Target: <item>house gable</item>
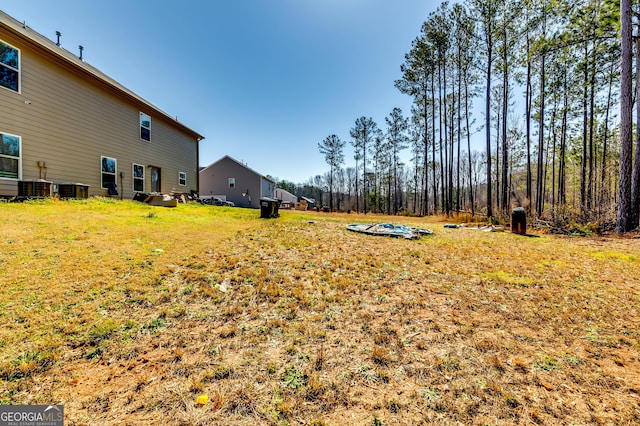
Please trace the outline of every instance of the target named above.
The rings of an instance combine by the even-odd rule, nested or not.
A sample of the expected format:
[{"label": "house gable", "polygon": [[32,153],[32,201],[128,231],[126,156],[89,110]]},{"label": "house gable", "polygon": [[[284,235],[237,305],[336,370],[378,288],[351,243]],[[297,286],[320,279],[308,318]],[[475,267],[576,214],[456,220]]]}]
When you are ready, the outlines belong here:
[{"label": "house gable", "polygon": [[291,193],[281,188],[275,188],[274,191],[274,198],[282,200],[284,202],[292,203],[296,203],[298,201],[298,197]]}]

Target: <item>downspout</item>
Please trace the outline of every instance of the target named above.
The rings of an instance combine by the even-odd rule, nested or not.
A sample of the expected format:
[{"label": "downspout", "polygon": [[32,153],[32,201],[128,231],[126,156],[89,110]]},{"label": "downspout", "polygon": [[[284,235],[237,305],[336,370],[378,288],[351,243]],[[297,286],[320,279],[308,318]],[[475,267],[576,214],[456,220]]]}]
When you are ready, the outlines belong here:
[{"label": "downspout", "polygon": [[200,141],[204,139],[203,137],[200,137],[196,138],[196,171],[195,169],[196,175],[196,190],[199,198],[200,194],[200,184],[199,173],[200,169],[199,154],[199,145]]}]

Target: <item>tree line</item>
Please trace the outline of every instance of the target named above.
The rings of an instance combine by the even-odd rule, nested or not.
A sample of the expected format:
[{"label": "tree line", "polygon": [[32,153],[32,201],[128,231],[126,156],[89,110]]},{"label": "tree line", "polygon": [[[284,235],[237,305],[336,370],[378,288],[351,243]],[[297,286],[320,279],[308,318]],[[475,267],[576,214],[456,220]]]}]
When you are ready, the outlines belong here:
[{"label": "tree line", "polygon": [[[332,134],[317,145],[331,169],[327,175],[312,178],[305,186],[328,195],[327,204],[335,209],[395,213],[407,211],[422,215],[464,212],[507,218],[513,207],[524,206],[530,216],[557,221],[616,223],[620,232],[637,228],[640,204],[640,162],[633,160],[640,157],[640,132],[636,132],[634,153],[632,110],[637,96],[633,97],[633,50],[636,46],[636,78],[640,78],[640,42],[637,34],[639,6],[628,0],[587,0],[578,2],[565,0],[466,0],[457,4],[443,3],[427,17],[401,64],[401,78],[394,83],[397,89],[413,99],[408,117],[395,107],[386,119],[383,130],[369,116],[356,119],[347,142]],[[353,167],[344,167],[343,150],[348,141],[354,148]],[[472,151],[472,139],[484,139],[483,149]],[[409,149],[410,164],[403,164],[400,153]]]}]

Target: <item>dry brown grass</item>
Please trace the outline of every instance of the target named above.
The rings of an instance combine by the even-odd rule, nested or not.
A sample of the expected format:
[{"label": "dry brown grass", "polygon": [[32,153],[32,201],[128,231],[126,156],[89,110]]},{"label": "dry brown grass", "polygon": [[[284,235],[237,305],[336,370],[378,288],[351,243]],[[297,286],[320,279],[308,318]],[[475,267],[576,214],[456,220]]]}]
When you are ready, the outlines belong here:
[{"label": "dry brown grass", "polygon": [[[258,211],[191,205],[166,210],[126,201],[92,200],[84,202],[44,202],[0,205],[3,217],[0,256],[0,404],[65,404],[66,424],[164,424],[187,425],[230,424],[390,425],[395,424],[635,424],[640,422],[640,239],[609,237],[527,237],[465,229],[444,229],[438,220],[288,212],[274,220],[259,220]],[[365,221],[391,221],[433,228],[435,235],[415,241],[370,237],[346,232],[345,224]],[[197,397],[207,394],[207,404],[196,403]]]}]

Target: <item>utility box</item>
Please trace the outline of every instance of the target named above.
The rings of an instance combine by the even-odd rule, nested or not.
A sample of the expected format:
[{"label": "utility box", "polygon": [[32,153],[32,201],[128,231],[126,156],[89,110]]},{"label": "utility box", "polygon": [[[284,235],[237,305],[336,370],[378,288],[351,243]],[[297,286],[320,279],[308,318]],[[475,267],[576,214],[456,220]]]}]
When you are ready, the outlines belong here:
[{"label": "utility box", "polygon": [[84,199],[88,198],[89,185],[84,184],[80,183],[59,183],[58,186],[58,194],[60,198],[67,198]]},{"label": "utility box", "polygon": [[518,207],[513,209],[512,213],[511,222],[511,231],[516,234],[525,235],[526,233],[526,213],[523,207]]},{"label": "utility box", "polygon": [[40,180],[26,180],[18,181],[18,198],[31,198],[52,197],[52,181]]},{"label": "utility box", "polygon": [[262,197],[264,198],[260,198],[260,205],[261,211],[260,218],[275,218],[279,217],[278,209],[279,209],[280,200],[275,199],[267,197]]}]

